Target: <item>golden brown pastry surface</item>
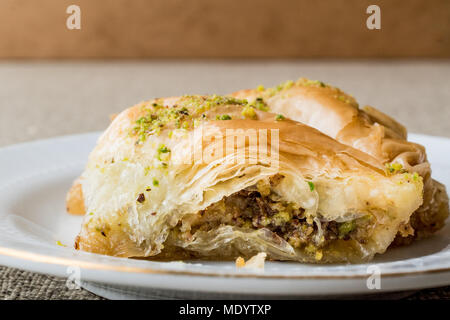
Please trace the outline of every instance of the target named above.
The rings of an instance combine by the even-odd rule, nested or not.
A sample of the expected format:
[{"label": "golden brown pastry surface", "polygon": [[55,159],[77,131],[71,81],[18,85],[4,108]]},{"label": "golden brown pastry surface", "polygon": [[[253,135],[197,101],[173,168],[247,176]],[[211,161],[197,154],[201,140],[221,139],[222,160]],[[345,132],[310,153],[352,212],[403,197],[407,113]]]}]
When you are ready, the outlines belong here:
[{"label": "golden brown pastry surface", "polygon": [[[87,212],[76,245],[76,249],[124,257],[150,257],[169,260],[190,257],[213,259],[232,259],[240,256],[249,257],[262,250],[271,259],[317,262],[354,262],[370,260],[375,253],[383,253],[397,235],[397,243],[430,234],[440,228],[448,214],[448,199],[444,187],[431,179],[431,170],[423,147],[406,141],[406,128],[374,108],[359,109],[355,100],[337,89],[319,82],[302,79],[271,89],[244,90],[229,96],[185,96],[151,100],[132,107],[119,114],[100,138],[79,181],[72,188],[67,197],[69,212]],[[230,133],[239,141],[238,136],[248,137],[227,150]],[[272,152],[253,153],[264,145]],[[200,153],[202,162],[193,161]]]},{"label": "golden brown pastry surface", "polygon": [[261,87],[253,90],[244,90],[236,92],[232,96],[253,101],[258,98],[262,98],[267,105],[267,109],[274,113],[279,113],[285,116],[313,127],[342,143],[372,155],[382,163],[400,163],[403,169],[409,172],[416,172],[424,178],[424,204],[412,215],[410,223],[414,232],[406,237],[399,236],[396,243],[408,243],[415,238],[427,237],[443,227],[449,214],[448,197],[444,186],[431,178],[431,168],[426,156],[425,147],[407,140],[407,131],[405,127],[387,115],[370,106],[366,106],[361,109],[354,98],[338,89],[322,82],[302,78],[294,82],[290,81],[286,82],[275,88],[266,89]]},{"label": "golden brown pastry surface", "polygon": [[68,193],[66,199],[66,209],[68,213],[76,215],[84,215],[85,213],[84,199],[81,184],[77,179],[73,184]]}]

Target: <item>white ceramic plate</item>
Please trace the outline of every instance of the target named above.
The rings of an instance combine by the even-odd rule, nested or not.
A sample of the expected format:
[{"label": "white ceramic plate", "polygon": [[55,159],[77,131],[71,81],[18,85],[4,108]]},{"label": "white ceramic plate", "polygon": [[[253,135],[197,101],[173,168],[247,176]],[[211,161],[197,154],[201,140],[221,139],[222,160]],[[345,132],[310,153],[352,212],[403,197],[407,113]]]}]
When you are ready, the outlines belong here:
[{"label": "white ceramic plate", "polygon": [[[71,216],[65,212],[65,195],[75,177],[81,173],[90,150],[94,147],[98,134],[92,133],[27,143],[0,149],[0,264],[57,276],[77,278],[86,281],[145,290],[152,289],[241,294],[313,296],[318,295],[365,294],[450,285],[450,227],[448,226],[433,237],[403,248],[391,249],[368,264],[348,265],[316,265],[281,262],[268,262],[264,271],[237,270],[232,262],[154,262],[110,257],[72,250],[73,241],[81,225],[81,217]],[[410,139],[426,146],[433,169],[433,176],[450,188],[450,139],[411,134]],[[381,270],[381,289],[368,289],[367,278],[374,273],[370,270]],[[67,247],[57,245],[58,240]],[[380,269],[367,269],[374,265]]]}]

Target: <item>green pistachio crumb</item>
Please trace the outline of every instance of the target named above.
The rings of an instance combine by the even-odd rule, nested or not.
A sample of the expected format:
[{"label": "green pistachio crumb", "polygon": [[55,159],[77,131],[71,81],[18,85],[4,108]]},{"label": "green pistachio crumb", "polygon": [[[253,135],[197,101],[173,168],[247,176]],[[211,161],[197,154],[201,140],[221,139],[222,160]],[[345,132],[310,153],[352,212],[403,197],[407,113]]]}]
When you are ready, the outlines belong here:
[{"label": "green pistachio crumb", "polygon": [[230,116],[226,114],[222,115],[218,115],[216,116],[216,120],[230,120],[232,119],[231,116]]},{"label": "green pistachio crumb", "polygon": [[56,243],[58,246],[67,247],[67,246],[63,244],[58,240],[57,242],[56,240]]},{"label": "green pistachio crumb", "polygon": [[281,121],[285,119],[285,117],[283,115],[279,114],[277,114],[275,118],[276,121]]},{"label": "green pistachio crumb", "polygon": [[257,115],[254,108],[251,106],[248,105],[244,107],[241,113],[245,118],[256,119],[257,117]]},{"label": "green pistachio crumb", "polygon": [[157,159],[160,161],[164,161],[168,160],[170,156],[168,153],[169,153],[172,151],[168,148],[163,144],[162,144],[158,147],[157,152]]},{"label": "green pistachio crumb", "polygon": [[158,152],[161,153],[166,153],[170,152],[170,149],[166,147],[166,146],[162,144],[158,149]]},{"label": "green pistachio crumb", "polygon": [[304,79],[300,79],[302,80],[301,83],[302,84],[305,86],[315,86],[326,87],[325,83],[321,82],[323,81],[316,80]]},{"label": "green pistachio crumb", "polygon": [[257,97],[253,103],[249,104],[249,105],[254,107],[259,110],[267,112],[269,109],[268,105],[267,105],[262,97]]},{"label": "green pistachio crumb", "polygon": [[400,173],[406,172],[406,170],[404,170],[402,164],[398,163],[386,163],[385,165],[387,173],[391,174]]},{"label": "green pistachio crumb", "polygon": [[[239,105],[244,106],[248,104],[248,100],[233,98],[235,97],[214,95],[204,96],[193,95],[193,96],[186,95],[180,98],[174,106],[164,106],[162,100],[156,100],[152,103],[147,103],[142,106],[142,111],[147,113],[135,121],[135,124],[128,134],[137,138],[136,145],[141,145],[147,140],[148,136],[161,134],[162,130],[168,126],[173,125],[175,128],[188,130],[198,126],[201,120],[207,120],[208,118],[205,112],[219,106],[234,105]],[[171,130],[168,134],[169,138],[173,137]],[[218,120],[228,120],[226,117]]]},{"label": "green pistachio crumb", "polygon": [[310,181],[308,181],[308,184],[311,192],[314,191],[315,187],[314,183]]},{"label": "green pistachio crumb", "polygon": [[356,226],[354,221],[352,220],[353,221],[348,221],[340,224],[338,228],[339,234],[339,238],[341,238],[341,239],[348,235],[351,231],[353,231]]},{"label": "green pistachio crumb", "polygon": [[162,162],[160,166],[162,166],[160,167],[164,169],[168,168],[168,164],[166,162]]}]

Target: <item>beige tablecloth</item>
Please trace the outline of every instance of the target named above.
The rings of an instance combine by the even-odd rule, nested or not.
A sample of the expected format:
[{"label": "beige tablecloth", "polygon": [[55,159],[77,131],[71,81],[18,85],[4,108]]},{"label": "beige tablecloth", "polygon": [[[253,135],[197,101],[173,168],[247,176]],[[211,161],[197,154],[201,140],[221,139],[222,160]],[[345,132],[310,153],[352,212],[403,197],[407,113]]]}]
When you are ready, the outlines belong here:
[{"label": "beige tablecloth", "polygon": [[[104,129],[108,124],[110,115],[144,99],[190,93],[214,93],[221,94],[248,87],[255,87],[260,84],[271,86],[288,79],[295,79],[302,76],[320,80],[333,84],[354,95],[361,105],[370,104],[391,115],[408,127],[410,132],[420,133],[450,137],[450,61],[361,61],[234,61],[230,62],[212,61],[199,61],[67,62],[0,62],[0,146],[37,139]],[[84,290],[67,290],[65,280],[4,267],[0,267],[0,299],[97,299],[98,297]],[[422,290],[409,298],[416,299],[450,298],[450,287],[438,289]]]}]

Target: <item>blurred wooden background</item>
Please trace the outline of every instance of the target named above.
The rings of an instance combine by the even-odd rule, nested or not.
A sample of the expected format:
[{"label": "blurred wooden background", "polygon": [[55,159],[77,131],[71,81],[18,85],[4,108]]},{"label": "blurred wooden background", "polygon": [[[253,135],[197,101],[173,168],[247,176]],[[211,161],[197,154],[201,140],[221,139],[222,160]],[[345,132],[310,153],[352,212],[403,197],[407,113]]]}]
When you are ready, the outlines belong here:
[{"label": "blurred wooden background", "polygon": [[[150,58],[157,57],[198,58],[287,57],[292,58],[321,57],[450,57],[450,0],[333,0],[325,1],[297,0],[98,0],[0,0],[0,58]],[[366,7],[375,3],[381,7],[381,30],[367,30],[366,25]],[[66,25],[66,8],[73,3],[81,7],[81,30],[67,30]]]}]

